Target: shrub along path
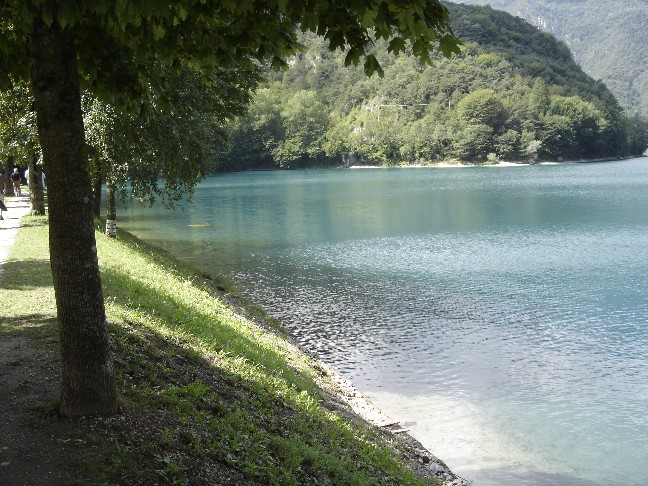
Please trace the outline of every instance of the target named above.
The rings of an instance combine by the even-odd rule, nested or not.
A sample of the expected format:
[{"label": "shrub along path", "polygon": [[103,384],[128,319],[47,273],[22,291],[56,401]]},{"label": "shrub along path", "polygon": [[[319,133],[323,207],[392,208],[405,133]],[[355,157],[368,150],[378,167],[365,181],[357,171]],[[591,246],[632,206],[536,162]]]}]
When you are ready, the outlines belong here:
[{"label": "shrub along path", "polygon": [[60,368],[55,306],[48,258],[47,217],[25,217],[0,277],[0,476],[4,484],[372,484],[408,484],[464,483],[411,437],[372,426],[351,410],[344,396],[354,393],[338,384],[329,370],[307,357],[261,314],[244,305],[233,292],[123,232],[116,241],[96,234],[120,397],[120,410],[115,416],[62,419],[56,415]]}]

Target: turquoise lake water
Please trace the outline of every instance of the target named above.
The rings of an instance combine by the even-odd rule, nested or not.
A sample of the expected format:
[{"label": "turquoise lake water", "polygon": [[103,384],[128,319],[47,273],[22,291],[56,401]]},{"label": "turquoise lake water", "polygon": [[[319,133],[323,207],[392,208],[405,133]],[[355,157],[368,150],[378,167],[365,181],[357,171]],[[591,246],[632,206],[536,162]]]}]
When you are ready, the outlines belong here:
[{"label": "turquoise lake water", "polygon": [[621,162],[515,167],[326,170],[236,173],[210,177],[195,190],[194,205],[175,211],[131,205],[120,212],[120,226],[213,274],[232,279],[242,291],[284,322],[303,347],[338,369],[385,412],[411,430],[412,434],[460,475],[480,485],[648,485],[648,158]]}]

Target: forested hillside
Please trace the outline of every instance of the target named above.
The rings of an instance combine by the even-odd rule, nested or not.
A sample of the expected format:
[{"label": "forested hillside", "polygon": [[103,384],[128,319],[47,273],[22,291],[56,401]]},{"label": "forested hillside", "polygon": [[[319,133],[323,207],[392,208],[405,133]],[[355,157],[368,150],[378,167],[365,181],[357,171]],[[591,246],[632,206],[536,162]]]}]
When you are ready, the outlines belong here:
[{"label": "forested hillside", "polygon": [[641,114],[644,118],[648,118],[648,48],[648,28],[648,0],[631,0],[612,2],[604,0],[466,0],[463,3],[490,5],[494,8],[504,10],[521,17],[564,40],[572,51],[575,58],[587,73],[594,78],[603,80],[628,112]]},{"label": "forested hillside", "polygon": [[453,27],[464,43],[462,54],[450,60],[437,56],[432,66],[421,66],[410,56],[396,57],[387,53],[387,43],[377,42],[375,52],[385,71],[384,79],[376,76],[367,79],[360,68],[344,67],[344,52],[329,53],[321,40],[313,36],[304,36],[303,43],[309,47],[292,60],[290,70],[270,75],[270,81],[259,90],[247,116],[239,118],[229,129],[232,139],[232,149],[220,164],[220,170],[280,167],[289,168],[346,164],[398,164],[427,163],[451,160],[478,162],[502,160],[534,161],[602,158],[641,154],[648,145],[646,125],[636,119],[629,120],[605,85],[590,78],[574,62],[568,48],[552,36],[509,14],[478,6],[449,5]]}]

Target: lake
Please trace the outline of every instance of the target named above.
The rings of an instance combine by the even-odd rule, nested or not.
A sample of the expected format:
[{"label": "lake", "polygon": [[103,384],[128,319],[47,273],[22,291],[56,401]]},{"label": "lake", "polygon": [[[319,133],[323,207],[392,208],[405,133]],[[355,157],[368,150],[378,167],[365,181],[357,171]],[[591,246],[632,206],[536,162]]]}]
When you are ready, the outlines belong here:
[{"label": "lake", "polygon": [[410,429],[412,434],[460,475],[478,485],[648,485],[648,158],[618,162],[510,167],[379,169],[343,169],[236,173],[209,177],[196,189],[194,204],[175,211],[131,205],[120,212],[120,225],[143,239],[168,250],[212,275],[223,275],[285,325],[305,349],[336,368],[391,417]]}]

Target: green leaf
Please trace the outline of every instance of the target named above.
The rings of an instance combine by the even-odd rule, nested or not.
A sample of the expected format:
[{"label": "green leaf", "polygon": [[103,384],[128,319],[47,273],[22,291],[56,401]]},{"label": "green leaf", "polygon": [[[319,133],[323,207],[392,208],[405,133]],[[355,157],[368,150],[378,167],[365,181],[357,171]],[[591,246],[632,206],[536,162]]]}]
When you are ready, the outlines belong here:
[{"label": "green leaf", "polygon": [[28,2],[22,2],[22,8],[21,6],[22,11],[21,14],[23,22],[27,25],[31,24],[33,20],[33,12],[29,7],[27,3]]},{"label": "green leaf", "polygon": [[343,34],[339,32],[335,32],[334,34],[330,35],[329,40],[329,48],[330,50],[334,50],[338,48],[344,48],[345,42],[345,40]]},{"label": "green leaf", "polygon": [[377,29],[381,29],[388,25],[389,25],[389,21],[390,15],[388,7],[385,3],[380,3],[375,19],[374,27]]},{"label": "green leaf", "polygon": [[370,77],[376,72],[381,78],[384,77],[384,72],[377,59],[373,54],[370,54],[365,57],[364,70],[366,75]]},{"label": "green leaf", "polygon": [[358,65],[360,53],[358,49],[352,48],[351,48],[345,57],[344,63],[346,67],[352,64],[354,65]]},{"label": "green leaf", "polygon": [[51,26],[53,22],[53,13],[49,8],[48,10],[47,8],[43,10],[43,16],[42,16],[44,23],[48,26],[46,27],[51,27]]},{"label": "green leaf", "polygon": [[464,44],[463,43],[450,34],[444,34],[439,41],[439,48],[443,54],[445,58],[450,58],[454,54],[460,54],[461,50],[460,46]]},{"label": "green leaf", "polygon": [[366,29],[368,29],[374,26],[377,14],[377,11],[373,10],[366,10],[364,14],[361,19],[361,26]]},{"label": "green leaf", "polygon": [[301,26],[302,30],[309,30],[315,32],[317,28],[318,22],[318,15],[313,12],[304,12],[301,21]]},{"label": "green leaf", "polygon": [[59,9],[57,14],[57,18],[62,28],[68,25],[72,25],[78,22],[80,15],[79,8],[75,0],[69,0],[62,3]]},{"label": "green leaf", "polygon": [[166,32],[165,28],[161,25],[153,25],[153,36],[154,40],[159,40],[163,38],[165,36]]},{"label": "green leaf", "polygon": [[393,53],[397,55],[401,52],[405,51],[406,44],[405,43],[404,39],[401,37],[396,37],[390,41],[388,48],[388,52]]},{"label": "green leaf", "polygon": [[288,66],[285,60],[279,57],[276,56],[272,58],[271,65],[273,69],[277,71],[282,70],[287,68]]}]

